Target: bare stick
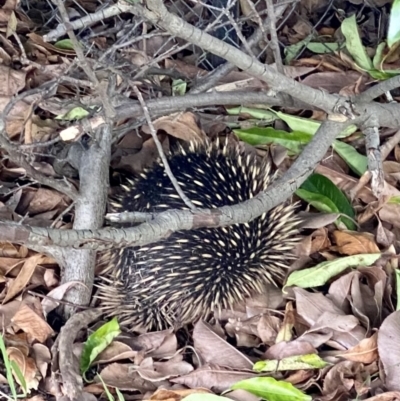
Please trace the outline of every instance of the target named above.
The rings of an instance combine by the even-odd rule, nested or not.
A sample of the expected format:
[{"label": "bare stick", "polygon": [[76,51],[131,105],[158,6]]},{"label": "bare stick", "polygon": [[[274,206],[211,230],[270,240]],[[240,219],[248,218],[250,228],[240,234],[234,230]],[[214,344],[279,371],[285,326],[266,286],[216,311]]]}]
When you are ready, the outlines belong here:
[{"label": "bare stick", "polygon": [[367,103],[375,99],[383,94],[399,87],[400,87],[400,76],[398,75],[389,79],[378,83],[378,84],[371,87],[364,92],[359,95],[355,98],[355,101]]},{"label": "bare stick", "polygon": [[345,99],[319,91],[313,89],[296,81],[276,72],[273,68],[262,63],[233,46],[219,40],[187,23],[177,16],[170,13],[161,0],[146,0],[147,9],[137,4],[133,8],[135,13],[162,27],[173,35],[179,37],[231,62],[239,68],[260,79],[269,84],[272,89],[279,92],[284,92],[300,100],[307,98],[310,105],[320,108],[330,114],[340,110],[342,114],[350,116],[354,113],[349,107]]},{"label": "bare stick", "polygon": [[273,0],[266,0],[267,6],[268,14],[270,18],[270,27],[271,43],[271,47],[274,53],[274,57],[276,66],[279,73],[284,74],[283,64],[280,52],[278,36],[277,35],[276,19],[274,7]]},{"label": "bare stick", "polygon": [[323,157],[338,134],[350,124],[326,121],[320,127],[317,132],[301,154],[283,176],[269,187],[267,191],[260,193],[255,197],[237,205],[210,210],[201,209],[191,210],[172,210],[155,215],[154,219],[135,227],[122,229],[72,230],[58,230],[39,227],[30,227],[9,223],[0,223],[0,241],[39,245],[53,245],[83,249],[105,250],[115,245],[120,247],[129,246],[141,246],[167,237],[173,232],[208,227],[219,227],[245,223],[252,220],[288,199],[313,171],[316,165]]},{"label": "bare stick", "polygon": [[371,174],[371,187],[372,191],[378,199],[382,193],[384,189],[384,179],[383,166],[379,147],[380,141],[379,133],[379,129],[377,125],[373,125],[365,128],[364,133],[366,140],[366,147],[368,162],[368,169]]},{"label": "bare stick", "polygon": [[[400,129],[395,134],[386,141],[380,148],[382,162],[387,158],[389,154],[393,149],[400,141]],[[350,192],[350,199],[354,199],[362,188],[367,185],[371,178],[371,171],[366,171],[360,178],[357,184]]]},{"label": "bare stick", "polygon": [[[86,28],[98,22],[111,17],[130,11],[132,6],[127,4],[122,4],[120,3],[89,15],[82,18],[69,23],[68,28],[74,30],[79,29]],[[60,23],[57,28],[51,31],[47,34],[43,36],[43,40],[49,42],[57,39],[67,33],[67,26]]]},{"label": "bare stick", "polygon": [[77,400],[82,396],[83,388],[83,381],[79,371],[79,363],[77,363],[74,353],[72,351],[74,342],[80,330],[86,328],[102,314],[97,310],[87,310],[73,315],[62,328],[59,335],[58,342],[58,354],[59,364],[63,385],[65,392],[71,400]]},{"label": "bare stick", "polygon": [[[281,95],[272,96],[264,92],[249,92],[233,91],[231,92],[215,92],[163,98],[148,100],[146,104],[151,118],[153,118],[179,111],[183,111],[192,108],[220,105],[238,105],[261,104],[268,104],[272,106],[283,106],[284,102]],[[120,106],[116,108],[116,116],[118,119],[131,118],[140,118],[143,114],[143,110],[139,102],[126,99]],[[77,138],[86,130],[82,123],[69,126],[66,130],[61,131],[60,136],[62,137],[64,132],[68,132],[68,134]],[[92,130],[105,123],[105,119],[101,116],[96,116],[87,121]],[[290,107],[305,108],[309,107],[306,103],[294,101],[288,101],[285,106]]]}]

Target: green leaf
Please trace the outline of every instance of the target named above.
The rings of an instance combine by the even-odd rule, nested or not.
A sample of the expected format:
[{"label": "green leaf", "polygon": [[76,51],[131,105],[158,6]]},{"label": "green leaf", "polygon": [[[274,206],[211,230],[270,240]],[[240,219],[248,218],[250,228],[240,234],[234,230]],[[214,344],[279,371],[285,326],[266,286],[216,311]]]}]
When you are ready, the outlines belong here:
[{"label": "green leaf", "polygon": [[293,131],[297,131],[309,134],[310,135],[314,135],[320,127],[321,123],[308,118],[305,118],[294,116],[280,112],[276,112],[276,115],[286,123]]},{"label": "green leaf", "polygon": [[355,213],[350,203],[344,194],[333,182],[323,175],[317,174],[312,174],[301,186],[295,193],[302,199],[310,203],[319,210],[323,212],[334,213],[341,213],[349,217],[351,218],[349,219],[343,216],[338,219],[345,224],[348,229],[353,230],[357,228],[351,219],[354,219]]},{"label": "green leaf", "polygon": [[[229,115],[240,115],[247,114],[252,117],[268,122],[273,122],[278,118],[284,121],[289,126],[292,131],[312,135],[316,133],[322,123],[308,118],[304,118],[295,116],[272,110],[265,110],[252,108],[240,107],[226,109]],[[344,138],[356,132],[357,128],[355,125],[351,125],[339,134],[337,138]]]},{"label": "green leaf", "polygon": [[296,195],[307,202],[318,210],[325,213],[333,213],[337,214],[340,213],[338,209],[334,203],[327,197],[321,194],[316,193],[305,190],[301,188],[296,191]]},{"label": "green leaf", "polygon": [[332,52],[337,51],[340,49],[340,45],[337,43],[325,43],[315,42],[311,42],[307,44],[307,49],[313,52],[314,53],[319,54],[334,53]]},{"label": "green leaf", "polygon": [[368,72],[371,77],[377,80],[381,80],[382,81],[398,75],[400,74],[400,70],[383,70],[385,71],[370,70]]},{"label": "green leaf", "polygon": [[69,39],[64,39],[57,42],[56,42],[54,46],[60,49],[69,50],[74,50],[74,47],[71,40]]},{"label": "green leaf", "polygon": [[387,42],[390,49],[391,48],[400,40],[400,0],[394,0],[392,4],[389,21],[389,26],[387,38]]},{"label": "green leaf", "polygon": [[177,80],[173,80],[172,85],[172,92],[173,96],[182,96],[186,93],[187,87],[187,82],[184,82],[186,81],[179,79],[175,79]]},{"label": "green leaf", "polygon": [[[316,133],[322,123],[311,119],[294,116],[280,112],[275,112],[275,114],[287,124],[291,129],[291,130],[306,133],[312,135]],[[354,133],[357,129],[356,125],[352,125],[348,127],[338,135],[338,138],[346,137]]]},{"label": "green leaf", "polygon": [[395,204],[399,205],[400,203],[400,196],[393,196],[386,202],[389,204]]},{"label": "green leaf", "polygon": [[332,278],[343,272],[345,270],[350,267],[369,266],[376,262],[382,254],[376,253],[374,254],[362,254],[339,258],[337,259],[323,262],[314,267],[295,271],[290,274],[285,285],[283,291],[287,287],[294,286],[302,288],[309,288],[318,287],[324,285]]},{"label": "green leaf", "polygon": [[278,360],[273,360],[259,361],[253,366],[253,370],[260,372],[268,372],[281,371],[296,370],[303,369],[301,370],[319,369],[323,368],[329,364],[323,360],[316,354],[307,354],[305,355],[298,355],[285,358]]},{"label": "green leaf", "polygon": [[312,34],[311,34],[307,36],[307,37],[300,41],[295,44],[287,46],[284,47],[285,60],[284,60],[286,65],[289,65],[291,61],[297,57],[297,56],[308,43],[313,39],[314,35]]},{"label": "green leaf", "polygon": [[384,51],[386,47],[386,43],[384,41],[377,46],[374,57],[373,58],[373,65],[376,70],[381,70],[381,64],[384,58]]},{"label": "green leaf", "polygon": [[3,336],[1,334],[0,336],[0,349],[2,356],[6,372],[6,377],[12,394],[14,399],[17,399],[17,393],[14,380],[12,373],[12,367],[9,360],[5,345]]},{"label": "green leaf", "polygon": [[339,155],[349,166],[352,170],[360,176],[364,174],[368,167],[368,161],[367,157],[358,153],[356,149],[350,145],[341,141],[335,140],[332,145],[333,148]]},{"label": "green leaf", "polygon": [[304,146],[311,140],[312,136],[301,132],[291,132],[291,133],[281,130],[277,130],[271,127],[266,127],[262,128],[254,127],[255,128],[234,130],[233,131],[241,140],[254,146],[264,144],[276,143],[281,145],[297,154],[301,152]]},{"label": "green leaf", "polygon": [[341,29],[344,36],[346,40],[346,47],[349,52],[359,67],[363,70],[368,71],[373,69],[372,61],[367,54],[366,50],[362,44],[358,31],[355,14],[342,22]]},{"label": "green leaf", "polygon": [[24,377],[20,369],[20,368],[15,361],[10,361],[10,364],[15,374],[18,378],[22,388],[25,397],[27,395],[28,391],[27,385]]},{"label": "green leaf", "polygon": [[115,401],[115,399],[114,397],[109,390],[107,386],[103,380],[103,379],[99,373],[97,373],[97,377],[98,377],[102,384],[106,394],[109,401]]},{"label": "green leaf", "polygon": [[283,381],[279,381],[271,377],[256,377],[240,381],[231,387],[232,390],[241,389],[245,390],[265,400],[272,401],[311,401],[312,397],[307,395],[288,382]]},{"label": "green leaf", "polygon": [[113,319],[99,328],[92,334],[88,338],[84,346],[81,358],[80,365],[81,374],[84,375],[87,371],[91,364],[100,353],[112,342],[114,338],[120,334],[120,330],[119,325],[116,318]]},{"label": "green leaf", "polygon": [[254,118],[268,122],[272,122],[276,120],[277,118],[275,113],[271,111],[267,110],[253,108],[241,107],[237,107],[233,108],[228,108],[226,112],[230,115],[241,115],[246,114]]},{"label": "green leaf", "polygon": [[76,120],[80,120],[88,116],[89,112],[85,109],[81,107],[75,107],[66,113],[55,117],[56,120],[65,120],[69,121]]},{"label": "green leaf", "polygon": [[182,401],[228,401],[232,401],[232,400],[226,397],[216,395],[212,394],[202,393],[195,393],[187,396],[182,399]]},{"label": "green leaf", "polygon": [[116,394],[117,392],[118,400],[121,401],[125,401],[125,399],[123,395],[119,389],[117,388],[115,388]]}]

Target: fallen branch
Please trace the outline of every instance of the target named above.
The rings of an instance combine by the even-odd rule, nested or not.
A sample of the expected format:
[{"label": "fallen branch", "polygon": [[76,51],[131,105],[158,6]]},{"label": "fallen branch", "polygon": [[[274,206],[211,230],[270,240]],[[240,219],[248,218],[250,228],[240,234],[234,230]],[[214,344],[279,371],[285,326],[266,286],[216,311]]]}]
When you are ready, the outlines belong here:
[{"label": "fallen branch", "polygon": [[141,246],[165,238],[175,231],[188,230],[206,227],[219,227],[248,222],[287,200],[314,170],[317,164],[323,157],[338,134],[350,124],[327,121],[321,125],[311,141],[305,148],[302,153],[282,177],[271,185],[269,189],[246,201],[233,206],[225,206],[221,208],[210,210],[198,209],[194,211],[174,210],[156,214],[154,219],[135,227],[123,229],[106,228],[95,230],[60,230],[25,226],[9,223],[0,223],[0,241],[8,241],[30,245],[70,247],[77,249],[106,250],[113,246]]}]

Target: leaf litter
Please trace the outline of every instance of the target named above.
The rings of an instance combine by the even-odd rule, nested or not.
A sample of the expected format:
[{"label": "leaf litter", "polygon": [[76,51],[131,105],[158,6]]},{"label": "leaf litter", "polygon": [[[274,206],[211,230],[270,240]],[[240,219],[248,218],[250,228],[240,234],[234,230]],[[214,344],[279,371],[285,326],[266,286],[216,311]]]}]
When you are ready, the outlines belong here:
[{"label": "leaf litter", "polygon": [[[365,170],[365,157],[357,143],[361,137],[354,130],[343,134],[315,171],[327,179],[352,202],[345,205],[333,198],[317,189],[312,202],[309,194],[303,194],[303,200],[310,207],[305,235],[297,250],[296,270],[289,276],[284,293],[270,287],[264,296],[253,297],[230,311],[221,311],[221,322],[213,324],[199,321],[188,334],[169,330],[135,336],[125,333],[100,335],[91,349],[88,335],[107,329],[100,320],[77,340],[72,351],[79,359],[88,347],[90,356],[87,361],[85,391],[101,399],[105,384],[114,395],[116,389],[137,399],[160,400],[232,399],[240,401],[263,398],[269,400],[300,399],[340,400],[357,399],[376,401],[400,399],[399,376],[400,362],[400,316],[394,301],[397,291],[398,263],[395,248],[398,244],[400,222],[398,198],[400,146],[396,146],[383,165],[385,177],[384,202],[378,202],[367,184],[352,192]],[[49,379],[53,373],[52,348],[60,329],[55,311],[67,292],[80,283],[61,283],[61,270],[51,258],[20,245],[0,242],[0,309],[2,336],[15,380],[36,401],[57,394]],[[377,27],[371,9],[365,8],[367,18],[362,22],[364,37],[360,38],[355,19],[351,19],[347,1],[341,32],[345,40],[345,47],[336,40],[337,29],[325,19],[323,27],[313,33],[319,9],[329,4],[322,1],[301,1],[309,21],[295,15],[278,32],[291,62],[283,67],[286,75],[312,87],[339,94],[355,95],[363,92],[374,79],[398,68],[398,53],[384,59],[371,58]],[[298,109],[292,114],[257,106],[249,109],[230,107],[171,114],[153,120],[166,152],[174,139],[188,140],[223,134],[233,129],[239,138],[257,147],[260,153],[268,145],[276,165],[284,171],[313,135],[325,115],[314,112],[311,118]],[[7,1],[0,9],[1,32],[2,45],[0,49],[0,111],[15,95],[67,73],[75,54],[66,43],[54,45],[43,40],[41,26],[32,10],[15,14],[17,2]],[[10,159],[2,158],[0,166],[0,211],[2,219],[43,227],[71,228],[74,215],[69,198],[52,189],[40,186]],[[66,125],[67,115],[79,118],[78,105],[64,101],[77,95],[72,81],[64,81],[49,100],[32,96],[16,103],[6,119],[6,131],[9,138],[22,145],[53,140]],[[175,46],[166,35],[157,35],[133,44],[125,56],[137,68],[143,67],[156,58],[165,70],[174,71],[185,82],[206,76],[207,70],[194,63],[196,48],[178,58],[167,57]],[[158,156],[147,125],[143,125],[128,131],[118,143],[113,154],[112,167],[138,174]],[[232,71],[216,81],[213,91],[264,89],[264,83],[244,72]],[[55,178],[59,170],[52,157],[40,157],[41,150],[35,149],[34,166],[40,172]],[[12,31],[25,39],[29,61],[18,68],[11,61],[22,56],[12,39]],[[172,84],[167,75],[153,75],[157,91],[172,92]],[[80,105],[91,104],[91,86],[81,79]],[[93,45],[104,51],[109,47],[107,32],[93,36]],[[400,35],[391,22],[389,44]],[[240,1],[242,15],[251,15],[246,1]],[[0,382],[7,385],[7,372],[0,367]],[[358,224],[351,229],[341,224],[350,218]],[[91,11],[96,2],[90,1],[84,6]],[[71,6],[70,13],[80,16],[80,11]],[[168,55],[160,57],[160,47]],[[382,130],[382,138],[391,133]],[[282,132],[292,135],[282,139]]]}]

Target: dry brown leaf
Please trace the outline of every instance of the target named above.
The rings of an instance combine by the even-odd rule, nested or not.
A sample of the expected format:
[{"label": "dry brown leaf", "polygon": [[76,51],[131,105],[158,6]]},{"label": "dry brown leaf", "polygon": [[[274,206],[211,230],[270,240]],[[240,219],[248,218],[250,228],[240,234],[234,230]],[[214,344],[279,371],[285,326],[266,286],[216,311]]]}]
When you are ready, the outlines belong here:
[{"label": "dry brown leaf", "polygon": [[64,196],[60,193],[54,190],[39,188],[35,193],[33,197],[28,206],[28,211],[30,215],[35,215],[53,210],[64,201]]},{"label": "dry brown leaf", "polygon": [[291,340],[293,335],[292,332],[294,326],[296,321],[296,318],[292,302],[288,302],[285,307],[285,313],[284,320],[281,326],[277,336],[276,342],[285,341],[289,341]]},{"label": "dry brown leaf", "polygon": [[53,288],[59,285],[59,278],[54,270],[50,268],[46,268],[43,277],[45,287],[49,288]]},{"label": "dry brown leaf", "polygon": [[[100,394],[104,394],[104,387],[102,383],[101,382],[99,383],[93,383],[88,385],[84,387],[84,390],[88,393],[100,395]],[[46,390],[50,393],[53,394],[54,392],[55,391]]]},{"label": "dry brown leaf", "polygon": [[38,343],[37,343],[33,345],[34,356],[36,365],[42,376],[44,378],[46,377],[48,366],[50,365],[51,361],[51,354],[49,348],[42,344]]},{"label": "dry brown leaf", "polygon": [[302,221],[301,227],[311,229],[319,229],[324,228],[329,225],[335,222],[341,214],[335,213],[301,213]]},{"label": "dry brown leaf", "polygon": [[[304,392],[308,387],[309,387],[313,385],[314,380],[312,380],[314,373],[312,370],[298,370],[288,375],[290,376],[285,377],[285,381],[295,385],[302,383],[301,387]],[[309,380],[309,383],[304,383]]]},{"label": "dry brown leaf", "polygon": [[106,363],[115,362],[119,360],[128,359],[133,359],[137,356],[138,352],[137,350],[133,350],[130,346],[124,343],[117,341],[113,341],[106,349],[99,354],[94,363],[102,364]]},{"label": "dry brown leaf", "polygon": [[[140,376],[137,372],[131,371],[136,365],[128,364],[122,364],[114,363],[107,366],[101,371],[100,375],[107,386],[111,386],[120,390],[130,390],[139,391],[143,393],[147,391],[154,391],[157,389],[157,385],[150,382],[140,377]],[[98,381],[97,377],[95,380]]]},{"label": "dry brown leaf", "polygon": [[144,350],[146,351],[146,355],[157,359],[167,358],[173,356],[176,352],[178,348],[178,344],[176,336],[171,328],[163,331],[155,332],[150,332],[139,336],[139,341],[140,345],[144,346]]},{"label": "dry brown leaf", "polygon": [[36,395],[30,398],[26,398],[26,401],[46,401],[44,397],[41,395]]},{"label": "dry brown leaf", "polygon": [[56,300],[62,300],[66,292],[70,289],[76,285],[85,285],[78,281],[70,281],[58,286],[52,290],[47,294],[47,297],[42,300],[42,306],[44,315],[47,316],[47,314],[56,308],[59,304]]},{"label": "dry brown leaf", "polygon": [[[258,376],[254,373],[235,371],[231,369],[226,369],[214,364],[206,364],[187,375],[179,377],[180,378],[171,379],[172,382],[184,385],[190,388],[204,388],[209,389],[217,393],[221,393],[231,388],[231,386],[239,381]],[[222,358],[221,362],[223,362]]]},{"label": "dry brown leaf", "polygon": [[45,42],[41,36],[35,33],[30,33],[26,35],[29,39],[28,42],[30,45],[42,50],[46,49],[47,50],[48,50],[47,54],[49,55],[52,53],[64,55],[70,55],[74,56],[75,55],[75,51],[74,50],[64,49],[59,48],[47,42]]},{"label": "dry brown leaf", "polygon": [[344,353],[340,355],[342,357],[348,360],[356,362],[360,362],[365,364],[369,364],[373,362],[378,360],[379,354],[378,356],[377,339],[377,332],[370,337],[363,339],[359,344],[352,348],[351,348]]},{"label": "dry brown leaf", "polygon": [[169,400],[169,399],[178,401],[187,396],[191,394],[212,394],[209,390],[203,389],[180,389],[176,390],[166,389],[159,389],[148,399],[151,401],[162,401]]},{"label": "dry brown leaf", "polygon": [[13,298],[23,290],[29,282],[34,272],[36,267],[39,263],[43,261],[45,255],[37,254],[31,257],[30,257],[25,261],[23,266],[21,270],[16,278],[12,283],[2,304],[6,303]]},{"label": "dry brown leaf", "polygon": [[260,339],[256,336],[248,333],[243,332],[239,332],[234,334],[234,336],[236,339],[236,343],[237,347],[256,348],[258,348],[261,344],[261,343]]},{"label": "dry brown leaf", "polygon": [[[30,106],[26,103],[22,101],[18,101],[7,115],[6,124],[6,131],[8,135],[11,139],[15,136],[21,134],[21,128],[23,125],[28,114]],[[0,112],[2,112],[11,99],[11,96],[0,96]]]},{"label": "dry brown leaf", "polygon": [[14,70],[6,66],[0,65],[0,95],[5,96],[12,96],[17,93],[25,87],[25,83],[26,73],[24,70]]},{"label": "dry brown leaf", "polygon": [[6,273],[13,268],[20,262],[15,258],[25,258],[28,254],[28,249],[24,246],[12,245],[14,244],[8,243],[0,242],[0,254],[2,257],[9,258],[13,258],[15,263],[14,265],[10,264],[10,269],[5,272]]},{"label": "dry brown leaf", "polygon": [[337,245],[337,249],[341,254],[350,255],[354,255],[368,253],[380,253],[379,249],[375,242],[373,235],[368,233],[362,233],[351,231],[339,231],[337,230],[333,232],[333,235]]},{"label": "dry brown leaf", "polygon": [[[135,174],[140,174],[144,168],[152,164],[159,158],[159,154],[155,143],[152,137],[148,140],[144,141],[140,151],[126,156],[122,156],[118,164],[112,166],[116,168],[121,168],[126,170]],[[162,147],[164,152],[165,153],[169,151],[169,141],[167,137],[162,143]]]},{"label": "dry brown leaf", "polygon": [[[175,113],[171,115],[158,118],[158,119],[153,122],[153,125],[156,131],[163,130],[173,137],[187,141],[198,141],[204,139],[205,135],[203,131],[199,128],[196,120],[196,116],[190,112],[184,113]],[[148,126],[145,126],[142,128],[145,133],[150,134],[150,130]]]},{"label": "dry brown leaf", "polygon": [[318,352],[309,342],[298,340],[294,340],[289,342],[283,341],[273,345],[266,351],[264,355],[265,359],[279,360],[285,358],[299,355],[314,354]]},{"label": "dry brown leaf", "polygon": [[115,147],[117,148],[115,149],[121,149],[126,152],[127,151],[133,150],[138,151],[142,148],[144,142],[144,138],[143,137],[138,135],[137,131],[133,131],[126,134]]},{"label": "dry brown leaf", "polygon": [[[39,383],[40,378],[40,374],[35,364],[33,359],[27,356],[19,349],[15,347],[7,347],[7,353],[10,361],[14,361],[18,366],[23,376],[28,390],[34,389],[37,390]],[[20,385],[22,384],[19,379],[18,376],[14,374],[14,378]]]},{"label": "dry brown leaf", "polygon": [[398,228],[400,228],[400,205],[394,204],[395,203],[391,203],[389,204],[387,203],[381,207],[378,213],[380,219],[384,222],[386,222]]},{"label": "dry brown leaf", "polygon": [[[293,288],[296,298],[297,313],[309,324],[310,328],[309,333],[320,331],[331,331],[331,336],[330,341],[335,341],[329,344],[335,348],[344,350],[357,345],[365,336],[366,331],[359,323],[357,318],[351,315],[347,315],[339,308],[331,300],[320,293],[310,293],[300,288]],[[305,335],[302,339],[311,343],[315,348],[315,343]]]},{"label": "dry brown leaf", "polygon": [[400,380],[399,382],[400,372],[400,311],[396,311],[388,316],[383,322],[378,332],[378,349],[380,360],[383,366],[386,377],[385,384],[388,390],[400,391]]},{"label": "dry brown leaf", "polygon": [[0,317],[1,315],[0,323],[1,332],[11,324],[11,320],[13,317],[17,312],[21,306],[22,302],[22,301],[18,300],[14,300],[4,305],[0,305]]},{"label": "dry brown leaf", "polygon": [[258,322],[257,327],[257,332],[258,336],[264,344],[269,345],[274,345],[276,337],[279,330],[280,324],[281,322],[279,318],[275,316],[262,315]]},{"label": "dry brown leaf", "polygon": [[323,393],[327,395],[335,392],[340,388],[344,392],[348,394],[355,384],[355,379],[358,374],[362,368],[362,364],[357,362],[348,361],[344,361],[338,363],[331,368],[325,377],[323,384]]},{"label": "dry brown leaf", "polygon": [[195,325],[193,332],[193,337],[194,347],[196,351],[205,362],[210,363],[216,363],[222,366],[234,369],[251,369],[253,365],[252,361],[222,338],[214,331],[210,325],[201,320]]},{"label": "dry brown leaf", "polygon": [[145,358],[135,370],[143,378],[152,382],[158,382],[163,380],[167,380],[172,377],[177,377],[188,374],[193,371],[193,366],[183,360],[182,354],[178,354],[169,360],[165,362],[156,362],[151,358]]},{"label": "dry brown leaf", "polygon": [[53,334],[53,330],[42,317],[37,314],[31,307],[27,305],[23,305],[14,316],[11,320],[13,324],[14,324],[37,340],[42,343]]},{"label": "dry brown leaf", "polygon": [[319,72],[311,74],[304,78],[302,83],[316,89],[323,89],[330,93],[338,94],[345,87],[354,84],[358,79],[362,78],[362,85],[361,89],[365,88],[365,83],[367,82],[367,78],[357,71],[335,72],[328,71],[326,72]]},{"label": "dry brown leaf", "polygon": [[372,266],[367,268],[359,268],[358,271],[352,271],[336,280],[332,283],[329,289],[329,297],[335,304],[348,313],[352,313],[363,322],[366,327],[379,325],[381,319],[383,298],[388,296],[384,292],[389,290],[386,288],[387,276],[384,270],[379,266]]},{"label": "dry brown leaf", "polygon": [[390,230],[383,226],[381,221],[382,220],[378,219],[378,226],[376,230],[376,239],[377,243],[381,245],[386,248],[387,248],[393,244],[394,244],[396,238],[394,233]]}]

